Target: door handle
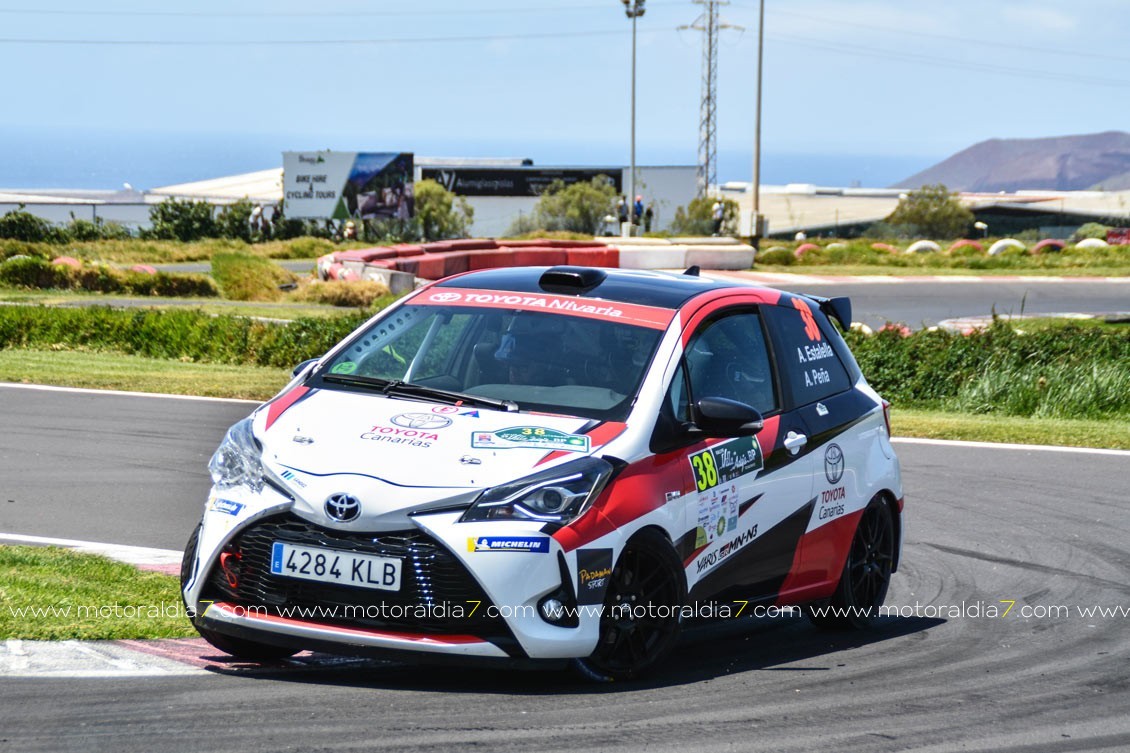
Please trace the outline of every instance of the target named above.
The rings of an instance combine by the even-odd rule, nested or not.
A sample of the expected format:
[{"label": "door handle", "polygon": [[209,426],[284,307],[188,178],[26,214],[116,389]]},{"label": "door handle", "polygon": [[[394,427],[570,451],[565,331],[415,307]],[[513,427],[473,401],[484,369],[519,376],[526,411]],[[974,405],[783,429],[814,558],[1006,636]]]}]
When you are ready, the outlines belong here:
[{"label": "door handle", "polygon": [[783,443],[786,449],[793,455],[797,454],[807,443],[808,439],[806,435],[798,433],[794,431],[789,431],[785,438]]}]

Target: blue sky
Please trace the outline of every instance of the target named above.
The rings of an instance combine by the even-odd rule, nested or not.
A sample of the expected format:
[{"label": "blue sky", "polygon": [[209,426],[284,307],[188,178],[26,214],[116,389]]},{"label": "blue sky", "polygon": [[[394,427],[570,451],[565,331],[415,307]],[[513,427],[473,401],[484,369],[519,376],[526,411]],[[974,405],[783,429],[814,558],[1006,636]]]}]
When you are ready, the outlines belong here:
[{"label": "blue sky", "polygon": [[[0,0],[0,66],[6,72],[0,120],[0,186],[156,184],[277,166],[285,149],[404,150],[432,156],[522,156],[543,164],[618,164],[628,162],[630,25],[618,0],[481,0],[477,3],[431,0],[221,3],[217,1]],[[1126,0],[1007,0],[895,1],[767,0],[763,122],[764,180],[795,181],[888,184],[988,137],[1033,137],[1127,129],[1130,117],[1130,55],[1123,46],[1130,15]],[[701,8],[686,0],[651,0],[639,22],[637,160],[641,164],[694,164],[697,154],[702,35],[676,27],[693,22]],[[754,128],[757,1],[736,0],[722,10],[723,19],[746,29],[723,32],[719,71],[718,139],[721,180],[748,180]]]}]

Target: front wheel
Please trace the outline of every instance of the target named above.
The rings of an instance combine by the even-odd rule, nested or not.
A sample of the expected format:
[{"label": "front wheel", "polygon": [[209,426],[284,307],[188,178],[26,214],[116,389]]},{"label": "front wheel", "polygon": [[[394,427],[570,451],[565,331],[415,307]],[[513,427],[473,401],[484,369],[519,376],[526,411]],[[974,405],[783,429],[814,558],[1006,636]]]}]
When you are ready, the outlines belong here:
[{"label": "front wheel", "polygon": [[828,604],[819,608],[810,607],[807,612],[810,619],[817,627],[839,630],[865,629],[873,623],[879,608],[885,601],[894,562],[895,544],[894,520],[890,507],[881,497],[875,497],[866,507],[860,519],[837,589]]},{"label": "front wheel", "polygon": [[587,658],[574,660],[575,669],[586,678],[599,681],[632,679],[653,669],[670,653],[678,639],[680,631],[680,608],[685,604],[687,593],[682,563],[669,541],[657,531],[645,530],[631,539],[625,547],[612,573],[600,625],[600,636],[595,652]]},{"label": "front wheel", "polygon": [[[225,635],[199,625],[195,616],[189,617],[194,627],[204,640],[214,647],[237,658],[256,661],[270,661],[286,658],[295,654],[298,650],[266,644]],[[181,567],[180,579],[182,599],[184,598],[184,590],[195,559],[200,527],[198,525],[187,542]],[[195,613],[185,601],[185,606],[191,616]]]}]

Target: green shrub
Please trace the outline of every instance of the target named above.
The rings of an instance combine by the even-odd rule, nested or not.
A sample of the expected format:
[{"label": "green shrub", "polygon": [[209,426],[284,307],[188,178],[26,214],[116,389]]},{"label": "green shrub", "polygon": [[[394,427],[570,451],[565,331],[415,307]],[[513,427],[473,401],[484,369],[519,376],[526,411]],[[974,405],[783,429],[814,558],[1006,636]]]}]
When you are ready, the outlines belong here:
[{"label": "green shrub", "polygon": [[[1001,322],[991,327],[968,335],[939,331],[918,331],[906,338],[893,330],[868,337],[853,331],[846,336],[870,384],[895,404],[950,407],[956,410],[986,410],[1015,415],[1080,415],[1092,417],[1130,415],[1130,401],[1125,400],[1126,378],[1118,379],[1116,364],[1130,363],[1130,328],[1118,329],[1069,325],[1026,333],[1017,330]],[[1052,386],[1039,402],[1023,396],[1042,376]]]},{"label": "green shrub", "polygon": [[[718,199],[714,197],[699,197],[690,201],[686,207],[677,207],[671,226],[671,233],[675,235],[698,236],[710,236],[713,232],[713,205]],[[729,198],[722,198],[723,206],[723,219],[721,235],[736,236],[740,233],[738,226],[740,214],[738,202]]]},{"label": "green shrub", "polygon": [[95,217],[93,221],[77,218],[71,213],[72,220],[66,225],[65,231],[71,240],[81,242],[90,242],[102,240],[124,240],[132,237],[130,232],[126,227],[114,222],[105,222],[101,217]]},{"label": "green shrub", "polygon": [[1092,238],[1106,240],[1106,236],[1109,226],[1095,222],[1088,222],[1079,227],[1071,236],[1071,241],[1076,242],[1086,239]]},{"label": "green shrub", "polygon": [[251,217],[255,206],[248,198],[244,198],[221,208],[215,220],[216,234],[220,237],[239,240],[249,244],[252,240],[251,229]]},{"label": "green shrub", "polygon": [[792,251],[782,248],[777,248],[757,253],[754,264],[779,265],[792,265],[797,261]]},{"label": "green shrub", "polygon": [[280,253],[270,253],[271,258],[296,259],[310,259],[323,256],[336,250],[336,246],[328,239],[305,236],[286,241]]},{"label": "green shrub", "polygon": [[234,253],[217,253],[212,258],[212,276],[216,281],[225,298],[232,300],[251,301],[275,301],[284,297],[280,286],[295,284],[295,276],[270,260],[248,254]]},{"label": "green shrub", "polygon": [[9,211],[0,217],[0,238],[28,242],[64,243],[70,240],[65,230],[44,219],[25,211],[22,204],[18,209]]},{"label": "green shrub", "polygon": [[296,295],[299,300],[315,303],[344,307],[367,308],[379,299],[390,294],[387,285],[371,280],[346,280],[320,281],[316,280],[299,288]]},{"label": "green shrub", "polygon": [[38,307],[0,307],[0,347],[81,347],[149,357],[242,365],[257,365],[290,368],[306,359],[320,356],[365,320],[368,315],[360,314],[331,318],[299,319],[287,324],[262,322],[236,316],[213,316],[193,310],[121,310],[104,307],[68,308]]},{"label": "green shrub", "polygon": [[42,258],[19,258],[6,261],[0,265],[0,283],[7,286],[34,289],[71,289],[74,285],[70,268],[60,265],[54,265]]},{"label": "green shrub", "polygon": [[178,200],[173,196],[152,207],[150,211],[151,228],[143,232],[143,237],[156,239],[190,241],[217,236],[217,227],[214,215],[214,206],[204,201]]},{"label": "green shrub", "polygon": [[105,265],[89,266],[77,269],[62,265],[55,265],[41,258],[9,259],[0,265],[0,284],[12,287],[36,289],[84,290],[89,292],[177,297],[184,296],[216,297],[219,291],[214,281],[206,275],[157,273],[153,275],[116,269]]}]

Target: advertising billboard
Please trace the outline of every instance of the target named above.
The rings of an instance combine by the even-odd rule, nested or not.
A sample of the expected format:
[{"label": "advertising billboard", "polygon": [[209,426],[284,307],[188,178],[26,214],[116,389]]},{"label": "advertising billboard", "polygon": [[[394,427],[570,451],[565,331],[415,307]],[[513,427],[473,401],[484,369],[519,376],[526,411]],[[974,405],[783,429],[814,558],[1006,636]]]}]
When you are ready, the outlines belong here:
[{"label": "advertising billboard", "polygon": [[554,180],[560,180],[568,185],[579,182],[588,182],[599,176],[608,179],[618,193],[622,191],[621,180],[622,168],[547,168],[525,167],[501,168],[461,167],[424,167],[421,172],[421,178],[435,180],[452,192],[461,196],[539,196]]},{"label": "advertising billboard", "polygon": [[414,189],[413,185],[414,155],[410,153],[372,153],[318,151],[314,152],[287,152],[283,153],[284,173],[284,210],[287,217],[294,219],[411,219],[414,215]]}]

